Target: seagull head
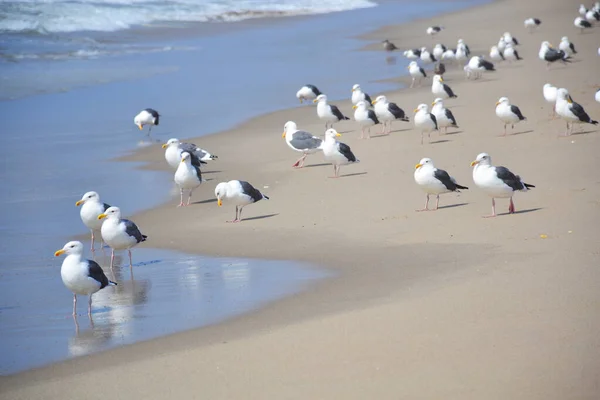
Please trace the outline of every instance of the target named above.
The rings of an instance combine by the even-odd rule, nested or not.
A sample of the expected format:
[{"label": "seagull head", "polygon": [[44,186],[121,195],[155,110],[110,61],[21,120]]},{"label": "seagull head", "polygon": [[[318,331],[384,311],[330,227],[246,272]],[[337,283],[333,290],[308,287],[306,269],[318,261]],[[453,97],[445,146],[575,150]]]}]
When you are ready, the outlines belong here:
[{"label": "seagull head", "polygon": [[561,41],[564,42],[568,42],[569,40],[567,36],[565,36],[561,38]]},{"label": "seagull head", "polygon": [[83,254],[83,245],[81,242],[77,241],[71,241],[67,243],[66,243],[63,248],[55,252],[54,255],[57,257],[63,254],[71,255],[76,254],[74,255],[79,255]]},{"label": "seagull head", "polygon": [[223,198],[227,196],[228,183],[226,182],[221,182],[216,186],[215,191],[215,195],[217,198],[218,202],[218,206],[221,207]]},{"label": "seagull head", "polygon": [[441,75],[437,75],[437,74],[433,76],[433,81],[435,81],[441,83],[443,82],[443,79]]},{"label": "seagull head", "polygon": [[77,201],[75,205],[78,206],[82,205],[88,201],[93,202],[99,202],[100,198],[98,193],[93,191],[91,191],[86,193],[82,196],[81,200]]},{"label": "seagull head", "polygon": [[162,148],[165,149],[172,146],[178,146],[180,142],[179,141],[179,140],[175,138],[170,138],[166,143],[162,145]]},{"label": "seagull head", "polygon": [[182,152],[181,155],[181,163],[190,164],[191,164],[191,157],[190,153],[186,152]]},{"label": "seagull head", "polygon": [[550,42],[546,41],[544,41],[543,43],[542,41],[541,48],[543,49],[547,49],[551,48],[551,46]]},{"label": "seagull head", "polygon": [[486,153],[480,153],[476,158],[475,160],[471,162],[471,166],[482,165],[491,165],[491,157]]},{"label": "seagull head", "polygon": [[361,90],[361,88],[359,84],[355,84],[354,86],[353,84],[352,91],[352,92],[356,91]]},{"label": "seagull head", "polygon": [[438,104],[442,106],[443,106],[443,99],[441,98],[437,98],[432,102],[432,106],[438,105]]},{"label": "seagull head", "polygon": [[317,98],[313,100],[313,103],[324,102],[324,103],[327,102],[327,96],[324,94],[320,94],[322,95],[317,96]]},{"label": "seagull head", "polygon": [[288,121],[284,126],[283,135],[282,133],[282,138],[285,138],[287,133],[292,133],[296,131],[297,131],[297,125],[296,123],[292,121]]},{"label": "seagull head", "polygon": [[110,218],[109,219],[113,218],[120,219],[121,215],[121,213],[120,208],[112,206],[114,207],[109,207],[105,212],[97,216],[99,220],[106,218]]},{"label": "seagull head", "polygon": [[502,97],[496,102],[496,106],[500,105],[501,104],[507,104],[509,103],[509,99],[506,97]]},{"label": "seagull head", "polygon": [[421,50],[421,52],[427,52],[427,48],[425,47],[423,47],[419,50]]},{"label": "seagull head", "polygon": [[383,104],[387,103],[387,99],[385,95],[381,95],[377,97],[372,103],[374,106],[377,103],[383,103]]},{"label": "seagull head", "polygon": [[410,69],[412,67],[418,67],[418,63],[415,61],[411,61],[408,66],[407,69]]},{"label": "seagull head", "polygon": [[426,112],[428,112],[428,108],[427,104],[419,104],[415,110],[414,109],[414,113],[421,112],[421,111]]},{"label": "seagull head", "polygon": [[134,117],[134,123],[141,131],[143,128],[144,123],[143,125],[142,119],[140,115],[141,113]]},{"label": "seagull head", "polygon": [[557,99],[565,100],[566,101],[571,103],[572,101],[572,99],[568,92],[568,90],[564,88],[561,88],[557,90]]},{"label": "seagull head", "polygon": [[367,102],[362,100],[357,103],[357,104],[353,106],[353,109],[367,109],[368,107]]},{"label": "seagull head", "polygon": [[325,133],[325,137],[328,138],[334,139],[337,137],[341,137],[342,135],[332,128],[329,128]]},{"label": "seagull head", "polygon": [[428,158],[423,158],[415,165],[415,169],[418,169],[426,166],[431,168],[435,166],[434,165],[432,159]]}]

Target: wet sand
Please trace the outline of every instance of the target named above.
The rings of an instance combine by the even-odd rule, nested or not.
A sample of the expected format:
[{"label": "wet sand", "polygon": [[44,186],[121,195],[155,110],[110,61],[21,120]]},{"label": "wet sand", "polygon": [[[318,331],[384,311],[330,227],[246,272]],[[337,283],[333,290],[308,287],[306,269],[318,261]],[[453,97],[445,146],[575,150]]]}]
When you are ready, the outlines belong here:
[{"label": "wet sand", "polygon": [[[246,179],[272,198],[246,208],[244,224],[225,224],[233,215],[233,206],[217,207],[213,192],[216,181],[209,181],[195,193],[193,207],[176,209],[177,199],[134,217],[152,236],[154,246],[212,255],[300,260],[323,265],[340,273],[307,291],[222,324],[138,344],[1,379],[3,398],[103,398],[108,397],[305,398],[513,398],[534,399],[597,398],[599,394],[600,356],[597,228],[600,218],[597,171],[598,128],[586,125],[569,138],[557,136],[564,131],[564,122],[548,119],[550,108],[542,98],[542,85],[547,82],[567,88],[596,120],[600,117],[600,106],[592,100],[600,64],[597,29],[581,36],[572,25],[577,7],[576,3],[550,0],[543,4],[506,0],[437,18],[381,29],[366,38],[375,42],[388,38],[404,49],[441,42],[451,46],[462,36],[475,54],[486,53],[504,31],[511,31],[523,44],[517,49],[525,61],[501,65],[478,81],[465,81],[462,69],[448,71],[446,81],[460,97],[446,102],[460,123],[459,133],[433,137],[433,143],[420,146],[420,134],[409,124],[395,123],[392,135],[360,141],[355,121],[336,126],[362,163],[342,168],[342,179],[329,179],[333,169],[318,155],[308,157],[308,168],[294,170],[290,167],[297,157],[280,138],[285,121],[294,119],[300,128],[319,134],[324,130],[312,106],[277,112],[251,120],[231,130],[193,140],[221,157],[208,170],[219,170],[219,180]],[[482,220],[490,211],[490,200],[473,186],[469,164],[482,151],[490,153],[496,165],[505,165],[537,188],[515,196],[517,214]],[[413,165],[426,155],[471,190],[443,196],[438,212],[416,213],[426,197],[413,182]],[[542,40],[557,43],[567,34],[580,51],[572,65],[547,68],[536,56]],[[516,127],[514,135],[499,138],[503,126],[494,114],[494,102],[503,95],[520,107],[527,120]],[[419,104],[433,101],[428,79],[421,88],[387,93],[388,97],[409,113]],[[147,168],[164,169],[163,151],[158,146],[138,152],[127,160],[148,162]],[[533,15],[544,22],[538,32],[529,35],[523,27],[523,20]],[[424,29],[433,23],[448,27],[434,42],[424,35]],[[351,114],[349,101],[335,102],[345,114]],[[506,212],[508,202],[499,200],[497,211]]]}]

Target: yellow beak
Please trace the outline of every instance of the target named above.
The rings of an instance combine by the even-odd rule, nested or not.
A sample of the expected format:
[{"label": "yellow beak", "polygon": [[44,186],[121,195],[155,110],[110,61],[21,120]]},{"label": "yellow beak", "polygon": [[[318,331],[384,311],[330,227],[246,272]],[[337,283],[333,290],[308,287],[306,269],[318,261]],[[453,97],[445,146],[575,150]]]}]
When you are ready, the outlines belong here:
[{"label": "yellow beak", "polygon": [[419,110],[418,109],[414,109],[414,113],[417,113]]},{"label": "yellow beak", "polygon": [[317,103],[318,101],[319,100],[315,99],[314,98],[313,103]]},{"label": "yellow beak", "polygon": [[65,251],[66,250],[63,249],[59,250],[54,253],[55,257],[57,257],[65,253]]},{"label": "yellow beak", "polygon": [[440,78],[440,82],[443,82],[443,78],[441,76]]},{"label": "yellow beak", "polygon": [[434,102],[432,102],[431,105],[433,106],[437,103]]},{"label": "yellow beak", "polygon": [[303,99],[299,99],[300,103],[302,104],[303,103]]},{"label": "yellow beak", "polygon": [[138,126],[139,130],[143,130],[143,126],[140,124],[138,124]]},{"label": "yellow beak", "polygon": [[470,165],[472,167],[480,163],[478,162],[480,161],[474,160],[476,161],[472,161]]},{"label": "yellow beak", "polygon": [[357,109],[357,107],[359,106],[355,105],[351,108],[356,109]]},{"label": "yellow beak", "polygon": [[222,201],[219,197],[218,202],[218,206],[221,207],[222,205]]},{"label": "yellow beak", "polygon": [[285,138],[286,136],[286,132],[283,132],[282,134],[282,138]]},{"label": "yellow beak", "polygon": [[352,93],[353,92],[357,89],[352,89]]},{"label": "yellow beak", "polygon": [[495,104],[497,107],[500,103],[501,102],[496,102]]},{"label": "yellow beak", "polygon": [[182,158],[181,161],[181,163],[184,163],[185,162],[185,158]]},{"label": "yellow beak", "polygon": [[342,135],[340,133],[336,133],[336,137],[341,137]]},{"label": "yellow beak", "polygon": [[166,143],[162,145],[162,148],[165,149],[168,147],[168,144]]},{"label": "yellow beak", "polygon": [[78,206],[79,206],[84,203],[82,200],[80,200],[76,202],[75,205]]},{"label": "yellow beak", "polygon": [[375,105],[377,102],[377,100],[373,100],[372,103],[372,105]]},{"label": "yellow beak", "polygon": [[108,216],[104,213],[101,214],[97,216],[98,220],[100,220],[107,217]]},{"label": "yellow beak", "polygon": [[419,163],[415,165],[415,169],[417,169],[423,166],[422,165],[422,164]]},{"label": "yellow beak", "polygon": [[571,104],[573,103],[572,97],[569,95],[567,98],[568,103]]}]

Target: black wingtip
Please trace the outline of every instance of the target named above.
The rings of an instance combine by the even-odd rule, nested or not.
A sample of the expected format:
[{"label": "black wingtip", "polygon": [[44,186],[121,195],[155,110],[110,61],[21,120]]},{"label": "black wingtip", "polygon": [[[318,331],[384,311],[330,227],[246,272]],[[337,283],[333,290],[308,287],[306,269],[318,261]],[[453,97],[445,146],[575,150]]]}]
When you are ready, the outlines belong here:
[{"label": "black wingtip", "polygon": [[345,116],[344,115],[344,120],[350,120],[350,118],[349,118]]},{"label": "black wingtip", "polygon": [[592,120],[589,122],[594,125],[598,125],[598,121]]},{"label": "black wingtip", "polygon": [[142,235],[142,240],[141,241],[143,242],[147,240],[148,236],[146,235]]},{"label": "black wingtip", "polygon": [[456,184],[457,189],[466,190],[470,189],[468,187]]},{"label": "black wingtip", "polygon": [[263,194],[262,193],[263,199],[269,200],[271,199],[267,196]]},{"label": "black wingtip", "polygon": [[115,282],[109,280],[109,285],[113,285],[117,286],[118,284]]},{"label": "black wingtip", "polygon": [[451,98],[456,98],[459,96],[455,95],[452,95]]},{"label": "black wingtip", "polygon": [[524,183],[525,187],[528,188],[535,188],[535,186],[531,184]]},{"label": "black wingtip", "polygon": [[405,117],[403,118],[402,118],[399,120],[406,122],[410,122],[409,118]]}]

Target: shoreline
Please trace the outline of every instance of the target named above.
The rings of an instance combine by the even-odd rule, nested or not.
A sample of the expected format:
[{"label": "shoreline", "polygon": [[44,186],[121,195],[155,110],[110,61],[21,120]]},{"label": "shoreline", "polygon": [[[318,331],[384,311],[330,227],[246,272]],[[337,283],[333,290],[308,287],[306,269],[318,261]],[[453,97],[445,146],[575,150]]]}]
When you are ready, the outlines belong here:
[{"label": "shoreline", "polygon": [[[421,152],[412,124],[396,123],[393,128],[407,130],[367,141],[358,141],[355,122],[340,123],[340,131],[348,131],[341,140],[350,144],[362,163],[342,168],[342,174],[361,174],[334,181],[324,178],[330,173],[328,165],[294,171],[290,167],[295,155],[282,142],[280,129],[288,118],[302,123],[300,128],[316,133],[322,131],[311,106],[284,110],[256,117],[232,129],[191,140],[222,157],[206,167],[231,172],[221,180],[238,178],[238,173],[272,197],[272,201],[250,206],[244,216],[275,215],[232,227],[223,223],[226,212],[215,213],[211,183],[199,188],[193,200],[208,203],[177,211],[171,202],[132,216],[140,226],[166,226],[167,222],[187,225],[186,234],[196,234],[200,241],[184,240],[173,228],[154,233],[152,247],[209,255],[272,259],[291,259],[331,268],[339,274],[297,294],[222,324],[181,333],[74,360],[0,380],[14,390],[29,379],[68,378],[74,369],[86,374],[93,371],[112,376],[131,363],[147,369],[160,358],[184,360],[188,350],[223,357],[223,342],[233,341],[232,346],[255,359],[247,343],[283,345],[282,334],[314,339],[315,328],[326,337],[340,331],[327,331],[327,323],[352,325],[364,319],[391,330],[424,328],[417,336],[408,335],[407,342],[426,338],[431,321],[412,328],[402,328],[380,321],[382,309],[399,313],[404,321],[419,318],[406,308],[416,304],[430,304],[430,308],[417,308],[439,322],[448,319],[430,303],[445,309],[438,301],[468,301],[470,293],[479,293],[480,300],[496,311],[484,310],[501,318],[504,311],[525,326],[530,324],[505,304],[495,304],[483,287],[506,292],[526,283],[543,296],[535,282],[544,272],[548,283],[564,277],[560,265],[574,248],[581,250],[579,276],[598,276],[587,267],[594,257],[587,249],[591,242],[583,235],[569,236],[567,229],[584,234],[591,224],[590,220],[549,213],[558,203],[543,196],[543,190],[557,194],[541,166],[510,155],[527,148],[529,158],[542,159],[549,150],[559,162],[568,162],[573,153],[588,154],[599,141],[591,134],[574,137],[570,152],[564,155],[564,142],[554,140],[558,121],[546,121],[539,75],[531,78],[540,92],[532,99],[524,88],[510,87],[529,120],[530,133],[499,139],[486,132],[488,121],[494,132],[498,128],[492,112],[470,120],[465,108],[475,106],[467,100],[477,92],[477,85],[500,88],[502,78],[517,79],[517,71],[543,71],[534,51],[543,34],[528,35],[498,10],[517,1],[504,0],[437,17],[440,21],[455,17],[466,20],[480,12],[500,17],[492,25],[504,24],[524,42],[525,64],[498,67],[498,71],[479,82],[465,82],[461,71],[449,70],[447,81],[461,97],[448,105],[458,118],[462,133],[446,136],[455,155],[438,145],[425,148],[461,181],[470,183],[469,170],[462,165],[477,154],[466,157],[459,149],[493,145],[494,155],[545,189],[517,197],[517,207],[532,211],[513,217],[501,216],[488,225],[478,218],[490,201],[479,193],[444,196],[442,205],[468,202],[468,205],[419,216],[409,212],[421,204],[423,195],[411,184],[414,153]],[[592,80],[590,64],[599,62],[586,54],[584,61],[544,77],[569,86],[592,115],[596,110],[584,94],[592,92],[578,81],[571,83],[573,68],[583,75],[584,85]],[[430,100],[429,85],[420,89],[385,92],[408,113],[417,102]],[[417,40],[430,40],[420,33],[405,35],[427,19],[396,26],[383,27],[368,35],[388,36],[391,31],[404,38],[399,47],[408,47]],[[165,169],[162,148],[143,149],[122,160],[148,163],[142,168]],[[470,28],[494,30],[476,40],[471,32],[464,37],[476,54],[486,49],[482,43],[502,32],[479,21]],[[402,204],[378,196],[381,183],[394,179],[403,190],[399,193]],[[348,387],[315,385],[312,393],[344,393],[351,398],[360,397],[360,390],[352,395],[351,382],[345,381]],[[510,372],[499,373],[514,353],[499,354],[494,352],[499,369],[491,368],[500,383],[510,378]],[[565,19],[558,14],[567,7],[554,0],[542,19],[550,24]],[[230,146],[240,140],[267,151],[269,162],[265,162],[265,154],[250,154]],[[581,207],[588,207],[588,199],[599,191],[596,186],[573,200]],[[588,38],[572,35],[580,49],[590,47]],[[353,337],[353,343],[368,341],[378,334],[363,332],[366,337]],[[517,290],[504,302],[516,306],[521,291]],[[481,311],[478,304],[445,312]],[[511,340],[496,343],[508,351],[510,345],[525,352]],[[341,357],[359,361],[361,352],[347,352]],[[440,390],[460,384],[444,377]],[[485,328],[466,318],[473,334]],[[308,157],[307,164],[323,164],[321,155]],[[212,389],[215,395],[238,393],[233,387],[226,390]],[[548,384],[550,393],[555,393],[545,374],[532,377]],[[325,341],[319,350],[330,352],[332,343]],[[266,251],[261,244],[265,241],[278,245]],[[553,240],[538,240],[540,234],[548,232]],[[331,214],[322,211],[330,206],[342,210]],[[348,101],[335,101],[347,113]],[[378,357],[384,365],[393,366],[381,353]],[[479,364],[463,354],[467,366]],[[486,108],[494,95],[483,95]],[[284,246],[301,238],[301,246]],[[422,393],[433,393],[436,389],[420,387]],[[581,180],[574,179],[569,186],[583,185]],[[533,358],[539,368],[544,358]],[[533,5],[519,5],[531,12]],[[496,329],[493,317],[487,324]],[[235,387],[261,389],[242,384]],[[368,233],[355,233],[356,226]],[[548,258],[548,250],[559,254]],[[501,387],[492,385],[489,394]],[[275,372],[265,367],[258,372]],[[276,394],[277,384],[268,390]],[[394,375],[402,368],[395,364]],[[465,226],[451,225],[460,220]],[[581,283],[587,295],[590,288]],[[453,41],[439,38],[448,45]],[[342,328],[345,340],[349,334]],[[485,389],[478,387],[480,397]],[[453,325],[445,325],[453,333]],[[302,343],[297,348],[307,350]]]}]

